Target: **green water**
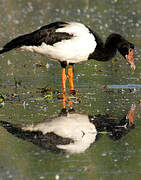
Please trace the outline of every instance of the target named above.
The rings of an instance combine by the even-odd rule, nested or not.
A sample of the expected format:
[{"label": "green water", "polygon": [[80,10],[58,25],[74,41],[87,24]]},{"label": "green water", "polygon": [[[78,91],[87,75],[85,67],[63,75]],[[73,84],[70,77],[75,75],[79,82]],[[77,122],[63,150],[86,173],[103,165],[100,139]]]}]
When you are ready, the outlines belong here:
[{"label": "green water", "polygon": [[[69,0],[54,1],[50,0],[44,1],[39,0],[35,1],[19,0],[0,0],[0,46],[18,35],[29,32],[43,25],[57,20],[74,21],[82,22],[88,25],[98,33],[104,41],[111,32],[117,32],[121,34],[130,41],[134,43],[136,48],[134,58],[135,56],[136,71],[132,72],[123,58],[118,53],[113,60],[106,63],[91,61],[75,65],[74,70],[74,80],[75,88],[81,92],[80,103],[74,103],[74,108],[77,113],[82,113],[88,115],[105,114],[109,114],[120,119],[127,114],[130,109],[132,104],[136,105],[134,121],[136,127],[118,141],[113,141],[106,134],[84,152],[79,154],[60,154],[54,153],[18,138],[7,132],[4,128],[0,126],[0,180],[37,180],[41,179],[54,180],[59,176],[59,180],[101,180],[112,179],[116,180],[128,179],[130,180],[135,179],[139,180],[141,176],[141,137],[140,133],[141,123],[140,119],[141,115],[141,107],[140,103],[141,97],[141,89],[120,89],[104,90],[104,85],[116,85],[141,84],[141,65],[140,61],[141,45],[141,4],[140,0],[111,0],[98,0],[94,1],[90,0],[79,1]],[[1,56],[0,71],[0,93],[6,96],[4,105],[1,105],[0,112],[0,120],[18,124],[40,122],[59,114],[62,108],[62,104],[61,100],[55,97],[50,99],[44,99],[40,92],[39,88],[47,87],[61,91],[61,69],[59,64],[49,60],[42,56],[18,51],[12,51]],[[38,67],[37,64],[47,64],[46,67]],[[18,86],[15,82],[20,82]]]}]

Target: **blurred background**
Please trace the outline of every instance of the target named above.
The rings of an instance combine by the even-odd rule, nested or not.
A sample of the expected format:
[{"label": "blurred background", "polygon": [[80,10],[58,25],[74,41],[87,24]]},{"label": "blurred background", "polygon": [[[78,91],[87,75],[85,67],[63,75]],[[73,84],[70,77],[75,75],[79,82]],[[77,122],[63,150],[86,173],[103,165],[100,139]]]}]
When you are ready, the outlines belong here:
[{"label": "blurred background", "polygon": [[[20,35],[31,32],[42,26],[55,21],[73,21],[82,22],[98,33],[101,38],[105,41],[108,35],[113,32],[119,33],[135,45],[134,57],[136,66],[135,72],[132,72],[129,66],[119,53],[111,61],[103,63],[92,60],[90,61],[75,65],[74,72],[74,82],[76,90],[78,91],[79,101],[74,101],[74,108],[77,113],[82,113],[87,115],[108,114],[117,118],[117,121],[126,116],[132,105],[136,105],[134,121],[135,125],[135,129],[117,141],[110,140],[106,134],[83,153],[70,155],[66,153],[64,154],[57,154],[49,151],[18,138],[7,132],[4,128],[0,126],[0,179],[5,180],[9,179],[20,180],[32,180],[45,179],[52,180],[58,178],[62,180],[70,180],[85,179],[90,180],[94,179],[98,180],[113,179],[140,179],[141,169],[141,156],[140,133],[141,123],[140,119],[141,115],[140,106],[141,99],[140,88],[136,88],[141,82],[141,64],[140,60],[141,54],[141,0],[94,0],[84,0],[80,1],[70,0],[48,0],[44,1],[38,0],[16,0],[12,1],[8,0],[0,0],[0,47],[12,39]],[[62,108],[62,100],[60,99],[61,83],[61,71],[60,64],[52,61],[43,56],[26,52],[12,51],[0,56],[1,61],[0,66],[0,96],[1,106],[0,120],[10,122],[14,124],[24,124],[44,121],[59,114]],[[47,89],[47,94],[41,91]],[[111,88],[104,89],[105,85]],[[130,87],[126,88],[127,85],[133,85]],[[113,85],[117,85],[115,89]],[[121,86],[125,84],[125,88]],[[67,86],[69,90],[69,84]]]}]

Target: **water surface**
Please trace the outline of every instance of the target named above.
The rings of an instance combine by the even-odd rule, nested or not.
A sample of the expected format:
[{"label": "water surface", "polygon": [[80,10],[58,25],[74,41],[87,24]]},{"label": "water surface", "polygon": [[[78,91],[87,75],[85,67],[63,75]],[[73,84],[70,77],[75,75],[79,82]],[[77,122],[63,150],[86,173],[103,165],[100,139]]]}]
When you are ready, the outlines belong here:
[{"label": "water surface", "polygon": [[[81,64],[75,65],[74,74],[74,78],[75,88],[79,91],[80,97],[80,102],[76,101],[74,103],[75,112],[87,115],[107,114],[116,118],[116,122],[122,119],[129,111],[133,104],[136,105],[134,119],[134,123],[135,127],[119,140],[115,141],[109,138],[107,134],[103,134],[101,138],[94,143],[84,152],[79,154],[57,153],[52,152],[19,138],[14,136],[1,126],[0,127],[0,179],[5,180],[9,179],[20,180],[32,180],[46,179],[51,180],[59,177],[60,180],[87,179],[87,180],[96,179],[102,180],[109,179],[140,179],[141,173],[141,148],[140,141],[141,137],[140,133],[141,123],[140,119],[141,115],[140,107],[141,95],[140,90],[141,82],[140,54],[141,52],[141,4],[139,0],[121,1],[114,0],[110,1],[106,0],[96,1],[89,0],[83,1],[63,0],[59,2],[56,0],[52,1],[50,0],[46,1],[36,0],[27,1],[15,0],[16,1],[1,0],[0,7],[0,46],[18,35],[32,31],[37,28],[50,22],[59,20],[72,21],[79,21],[90,26],[100,35],[103,40],[112,32],[117,32],[121,34],[130,41],[134,43],[136,48],[135,53],[136,72],[132,72],[123,58],[117,53],[116,57],[111,61],[105,63],[93,61],[86,62]],[[0,93],[4,96],[5,102],[1,104],[1,109],[0,120],[16,124],[38,123],[49,119],[56,116],[61,112],[62,106],[62,100],[57,98],[56,94],[50,97],[44,98],[44,95],[40,92],[40,88],[48,87],[52,89],[61,91],[61,69],[59,64],[49,60],[42,56],[29,53],[12,51],[1,56],[0,70],[1,74],[0,79]],[[110,88],[104,89],[105,85],[114,86],[119,88]],[[69,87],[67,82],[67,92]],[[66,108],[69,109],[68,103]],[[43,63],[47,66],[42,66]]]}]

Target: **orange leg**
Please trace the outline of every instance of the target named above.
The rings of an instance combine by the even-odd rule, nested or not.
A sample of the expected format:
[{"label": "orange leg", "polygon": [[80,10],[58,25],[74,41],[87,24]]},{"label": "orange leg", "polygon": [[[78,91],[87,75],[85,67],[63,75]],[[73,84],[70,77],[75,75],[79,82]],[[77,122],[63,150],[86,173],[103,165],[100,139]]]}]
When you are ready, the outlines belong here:
[{"label": "orange leg", "polygon": [[65,68],[62,68],[61,78],[62,80],[62,99],[63,97],[62,102],[62,108],[65,109],[66,107],[66,82],[67,78],[65,70]]},{"label": "orange leg", "polygon": [[66,93],[66,84],[67,76],[66,78],[65,68],[62,68],[62,72],[61,76],[62,82],[62,92],[63,94]]},{"label": "orange leg", "polygon": [[64,92],[62,95],[62,109],[66,109],[66,94]]},{"label": "orange leg", "polygon": [[70,91],[74,91],[73,77],[73,65],[69,65],[68,71],[68,75],[70,87]]}]

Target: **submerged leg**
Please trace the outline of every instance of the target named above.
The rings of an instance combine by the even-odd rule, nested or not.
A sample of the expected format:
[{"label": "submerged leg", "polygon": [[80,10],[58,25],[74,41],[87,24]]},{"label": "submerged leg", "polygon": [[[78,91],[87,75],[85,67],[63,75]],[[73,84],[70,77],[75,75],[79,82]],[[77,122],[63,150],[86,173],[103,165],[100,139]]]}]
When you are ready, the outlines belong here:
[{"label": "submerged leg", "polygon": [[62,93],[62,110],[66,110],[66,93]]},{"label": "submerged leg", "polygon": [[71,94],[75,94],[74,86],[73,79],[73,65],[71,62],[69,65],[68,71],[68,75],[70,87],[70,92]]}]

